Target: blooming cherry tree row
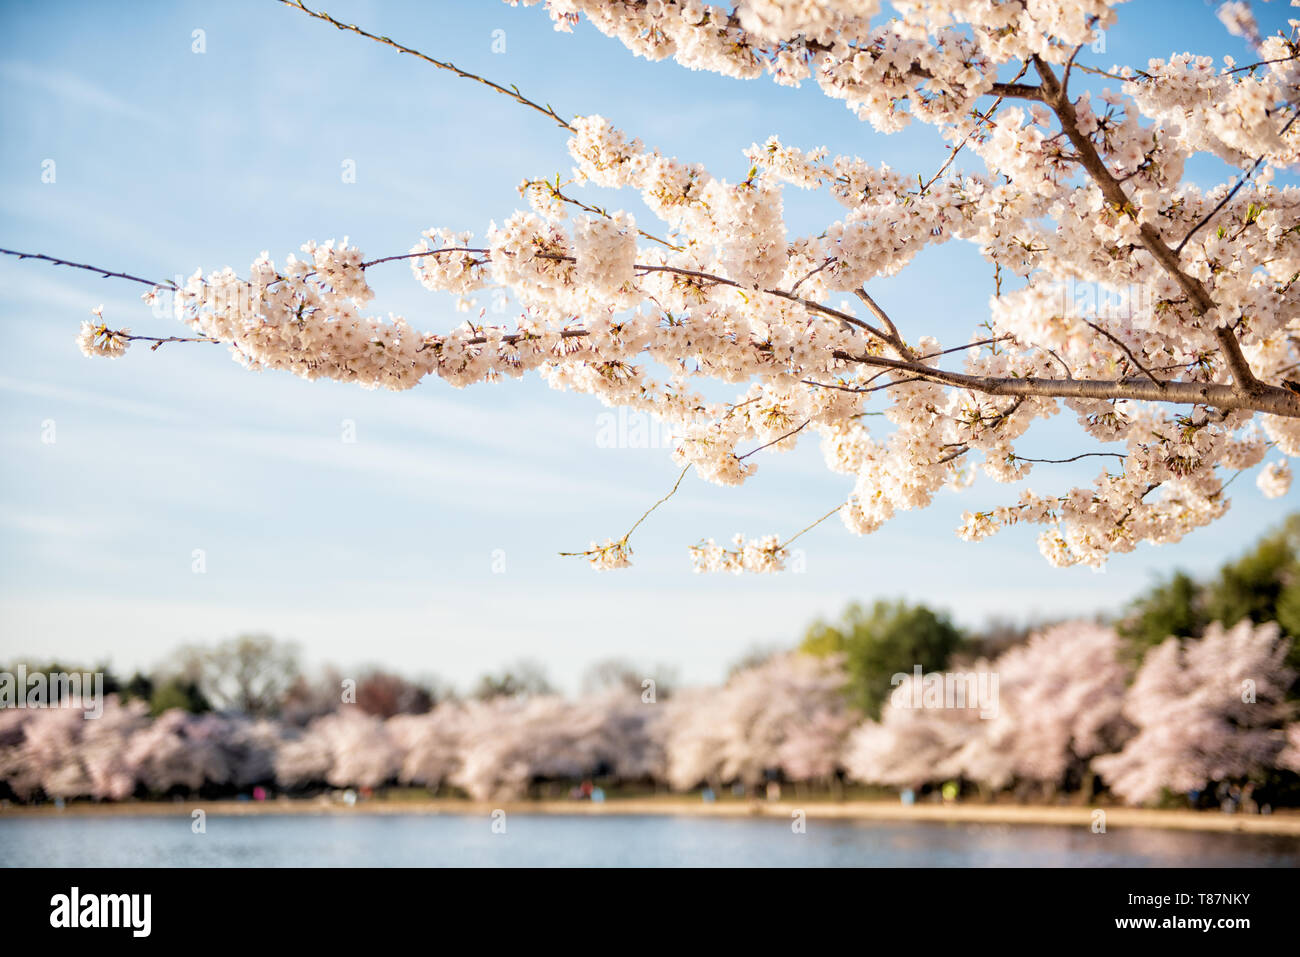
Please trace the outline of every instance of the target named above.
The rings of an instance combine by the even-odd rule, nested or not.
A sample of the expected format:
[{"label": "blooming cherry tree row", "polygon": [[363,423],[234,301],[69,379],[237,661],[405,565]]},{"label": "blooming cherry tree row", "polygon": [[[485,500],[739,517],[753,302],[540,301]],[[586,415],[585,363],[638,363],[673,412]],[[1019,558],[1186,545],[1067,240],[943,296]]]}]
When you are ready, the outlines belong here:
[{"label": "blooming cherry tree row", "polygon": [[[851,777],[870,783],[910,788],[952,779],[968,779],[989,794],[1015,784],[1034,786],[1051,794],[1095,771],[1114,794],[1135,805],[1157,800],[1166,789],[1176,793],[1205,789],[1210,783],[1257,780],[1270,769],[1300,770],[1295,744],[1297,726],[1286,693],[1295,675],[1283,663],[1289,646],[1273,624],[1257,626],[1245,620],[1228,630],[1215,623],[1200,639],[1170,638],[1147,656],[1129,686],[1129,669],[1121,662],[1120,641],[1112,629],[1085,623],[1060,624],[975,669],[999,676],[997,715],[986,717],[979,706],[918,708],[886,706],[879,722],[865,721],[849,738],[842,760]],[[910,675],[899,689],[905,702],[914,680]]]},{"label": "blooming cherry tree row", "polygon": [[1229,629],[1214,624],[1200,639],[1167,639],[1132,676],[1113,629],[1080,622],[1057,625],[991,661],[974,663],[972,672],[997,677],[995,700],[959,703],[931,699],[921,685],[932,676],[901,675],[879,721],[865,720],[845,703],[846,674],[839,659],[784,653],[736,674],[721,687],[689,689],[656,704],[644,701],[638,689],[614,690],[571,700],[552,695],[441,703],[426,713],[379,718],[347,704],[304,727],[234,715],[192,715],[173,709],[150,721],[143,703],[107,698],[102,718],[86,721],[80,707],[0,710],[0,783],[24,801],[35,796],[119,800],[139,794],[198,793],[202,788],[245,789],[260,782],[296,792],[323,786],[373,788],[396,784],[490,800],[522,797],[538,781],[575,781],[588,777],[681,790],[741,783],[749,793],[770,776],[827,787],[846,777],[866,784],[910,788],[960,779],[974,783],[987,795],[1012,787],[1045,795],[1081,788],[1091,798],[1093,774],[1120,799],[1136,805],[1219,783],[1257,783],[1281,769],[1300,772],[1300,723],[1286,694],[1295,675],[1284,664],[1289,645],[1275,626],[1243,622]]}]

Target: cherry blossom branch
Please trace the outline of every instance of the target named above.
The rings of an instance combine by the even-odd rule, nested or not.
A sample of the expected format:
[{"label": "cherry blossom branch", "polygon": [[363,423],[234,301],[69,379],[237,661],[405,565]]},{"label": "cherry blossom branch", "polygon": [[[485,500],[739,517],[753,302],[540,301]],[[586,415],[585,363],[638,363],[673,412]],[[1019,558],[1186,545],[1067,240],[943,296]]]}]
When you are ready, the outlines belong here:
[{"label": "cherry blossom branch", "polygon": [[[1240,409],[1258,411],[1286,417],[1300,417],[1300,396],[1286,389],[1260,383],[1249,392],[1233,386],[1199,382],[1173,382],[1154,379],[1054,379],[1035,377],[1015,378],[980,376],[934,369],[915,359],[894,360],[883,356],[858,355],[837,351],[834,358],[890,370],[898,370],[929,381],[991,395],[1100,399],[1126,399],[1212,406],[1223,410]],[[778,289],[760,291],[799,304],[805,308],[861,328],[892,348],[908,349],[896,331],[886,332],[848,314]],[[136,276],[38,254],[0,249],[0,253],[91,271],[107,278],[120,278],[154,287],[165,285]],[[637,270],[666,272],[742,289],[736,281],[697,270],[657,265],[636,265]],[[479,248],[451,247],[376,259],[362,264],[362,269],[381,263],[458,252],[487,256],[490,250]],[[862,289],[858,296],[875,308],[884,322],[893,325],[886,314]],[[563,338],[585,337],[588,333],[581,328],[561,331]],[[575,257],[539,252],[541,258],[571,262]],[[502,341],[513,343],[527,338],[521,333],[502,337]],[[486,336],[467,341],[471,345],[487,344]],[[969,349],[973,343],[953,350]],[[808,383],[833,388],[825,383]],[[171,341],[191,341],[175,337]]]},{"label": "cherry blossom branch", "polygon": [[405,253],[388,256],[362,262],[359,266],[360,269],[365,270],[371,267],[392,262],[403,261],[430,256],[454,253],[464,253],[477,255],[487,253],[488,250],[480,248],[458,247],[443,247],[438,249]]},{"label": "cherry blossom branch", "polygon": [[1134,76],[1125,76],[1080,63],[1075,63],[1073,68],[1092,75],[1095,75],[1114,80],[1124,82],[1132,81],[1136,78],[1151,79],[1151,75],[1145,71],[1133,70]]},{"label": "cherry blossom branch", "polygon": [[[792,302],[810,310],[863,329],[890,346],[907,348],[894,328],[892,335],[881,330],[852,315],[777,288],[756,290]],[[707,272],[666,265],[634,264],[633,269],[641,273],[662,272],[700,280],[745,291],[746,287],[732,279]],[[395,255],[361,263],[363,269],[383,263],[454,253],[464,253],[483,256],[485,261],[490,261],[490,250],[485,248],[446,247],[438,249]],[[558,262],[576,262],[576,257],[561,254],[538,252],[535,257]],[[860,297],[866,297],[865,301],[871,301],[864,291],[858,291]],[[878,314],[890,323],[881,310]],[[880,309],[872,302],[875,309]]]},{"label": "cherry blossom branch", "polygon": [[[801,379],[802,383],[813,386],[863,394],[879,391],[914,381],[921,381],[919,376],[897,380],[875,387],[869,387],[871,383],[892,371],[887,369],[871,376],[859,385],[851,386],[842,384],[817,382],[809,379]],[[950,354],[1014,339],[1010,333],[999,336],[983,339],[960,346],[956,346],[915,357],[917,362]],[[1072,378],[1066,368],[1067,378]]]},{"label": "cherry blossom branch", "polygon": [[837,257],[832,256],[826,258],[824,262],[810,271],[793,284],[791,288],[791,293],[796,293],[799,287],[804,282],[816,275],[837,262]]},{"label": "cherry blossom branch", "polygon": [[648,509],[641,516],[628,531],[624,536],[622,540],[626,541],[641,523],[642,524],[650,514],[674,495],[675,495],[686,475],[693,466],[689,464],[683,468],[676,481],[669,492]]},{"label": "cherry blossom branch", "polygon": [[[849,314],[779,289],[772,288],[758,291],[796,303],[808,309],[860,328],[892,346],[897,339],[896,331],[894,337]],[[0,253],[11,255],[21,259],[35,259],[95,272],[106,278],[122,278],[155,287],[176,288],[173,283],[159,283],[122,273],[115,272],[89,265],[70,262],[42,254],[23,253],[0,248]],[[358,267],[364,270],[379,264],[456,253],[462,253],[483,256],[485,262],[490,260],[490,250],[485,248],[457,247],[442,248],[394,255],[364,262]],[[744,290],[744,286],[730,279],[701,271],[663,265],[637,264],[633,268],[644,272],[664,272]],[[576,262],[576,257],[549,253],[537,253],[537,258],[560,262]]]},{"label": "cherry blossom branch", "polygon": [[1073,379],[1074,377],[1070,368],[1055,350],[1047,347],[1037,346],[1041,350],[1051,357],[1061,368],[1064,374],[1066,379]]},{"label": "cherry blossom branch", "polygon": [[[849,4],[749,3],[700,9],[652,0],[565,0],[547,5],[562,31],[583,17],[639,54],[740,77],[767,70],[782,84],[808,78],[882,133],[917,119],[942,131],[938,171],[927,182],[853,157],[783,145],[778,136],[746,151],[752,171],[736,185],[643,145],[599,116],[563,119],[551,105],[292,0],[280,1],[309,16],[490,88],[569,130],[575,181],[634,191],[661,220],[670,243],[565,192],[561,174],[519,187],[534,212],[517,211],[477,249],[448,229],[432,228],[414,251],[364,262],[355,246],[310,242],[280,270],[263,254],[242,278],[230,269],[165,283],[38,254],[3,253],[144,284],[175,293],[183,336],[139,336],[86,320],[77,341],[86,355],[120,357],[131,340],[225,342],[246,366],[400,391],[436,377],[458,387],[536,372],[548,385],[647,410],[689,438],[674,454],[683,472],[622,537],[577,553],[599,570],[630,565],[630,537],[679,489],[689,468],[717,485],[743,485],[759,451],[790,447],[813,424],[829,470],[854,477],[847,501],[785,542],[777,534],[691,548],[696,570],[778,571],[790,556],[783,549],[837,512],[853,534],[870,534],[902,510],[929,506],[978,451],[993,478],[1013,482],[1031,466],[1113,456],[1125,464],[1100,469],[1092,491],[1045,497],[1026,491],[1017,504],[965,516],[960,537],[975,540],[1017,523],[1047,525],[1038,547],[1052,564],[1103,564],[1107,555],[1211,523],[1227,508],[1215,470],[1258,461],[1261,440],[1238,410],[1270,413],[1259,426],[1286,452],[1300,448],[1300,387],[1278,371],[1292,361],[1295,197],[1270,186],[1245,185],[1276,151],[1292,70],[1228,79],[1189,54],[1151,63],[1150,86],[1127,88],[1099,115],[1068,94],[1077,58],[1110,14],[1099,1],[1043,0],[1051,22],[1023,0],[997,4],[897,4],[896,19],[876,27]],[[868,291],[874,277],[893,275],[931,245],[975,241],[993,265],[998,303],[973,336],[998,337],[941,350],[918,315],[897,324]],[[456,296],[461,309],[480,291],[507,290],[525,310],[515,323],[479,318],[446,331],[423,332],[402,317],[365,314],[374,294],[366,269],[405,260],[423,288]],[[1037,279],[1053,276],[1108,286],[1129,281],[1159,295],[1156,309],[1123,319],[1059,311]],[[1057,411],[1065,398],[1096,443],[1134,449],[1046,460],[1020,457],[1013,450],[1032,423]],[[851,212],[817,234],[790,238],[782,198],[790,185],[828,191]],[[1250,168],[1210,197],[1188,200],[1179,189],[1182,159],[1226,147]],[[1219,260],[1236,259],[1232,274],[1204,272],[1194,241],[1258,189],[1263,198],[1221,231]],[[733,403],[719,403],[692,389],[691,379],[747,385]],[[1261,487],[1271,498],[1284,493],[1292,475],[1284,462],[1268,465]],[[961,150],[978,151],[989,175],[952,178]],[[578,220],[570,236],[558,223],[570,205],[614,224]],[[842,291],[853,291],[866,310],[824,306]],[[1003,297],[1002,269],[1032,280]],[[892,433],[875,437],[865,415],[887,415]],[[1298,52],[1269,38],[1260,57]],[[1011,97],[1035,102],[1028,114],[1002,106]],[[639,246],[645,239],[681,252],[671,257]],[[1130,415],[1125,400],[1165,404]],[[1185,116],[1181,136],[1152,139]],[[1142,500],[1163,482],[1171,482],[1160,502]],[[889,389],[885,404],[866,397]]]},{"label": "cherry blossom branch", "polygon": [[[986,93],[994,96],[1034,100],[1043,100],[1044,90],[1039,86],[1017,82],[1009,82],[995,81]],[[908,75],[917,79],[932,80],[937,78],[932,72],[915,63],[907,71]]]},{"label": "cherry blossom branch", "polygon": [[[1001,95],[1028,98],[1034,98],[1039,88],[1016,82],[998,82],[993,83],[989,92]],[[835,47],[803,35],[790,42],[780,42],[776,46],[787,49],[798,49],[818,53],[833,53]],[[914,61],[906,68],[906,75],[917,79],[930,80],[936,79],[933,73]],[[869,47],[850,44],[849,49],[853,54],[869,56],[873,59],[879,59],[879,53]],[[740,19],[734,11],[726,17],[725,25],[728,30],[744,32]],[[624,6],[642,8],[647,7],[647,0],[621,0]],[[706,20],[711,16],[706,13]]]},{"label": "cherry blossom branch", "polygon": [[1262,60],[1224,71],[1224,75],[1231,75],[1236,73],[1253,71],[1262,66],[1278,64],[1292,61],[1300,58],[1300,51],[1284,57]]}]

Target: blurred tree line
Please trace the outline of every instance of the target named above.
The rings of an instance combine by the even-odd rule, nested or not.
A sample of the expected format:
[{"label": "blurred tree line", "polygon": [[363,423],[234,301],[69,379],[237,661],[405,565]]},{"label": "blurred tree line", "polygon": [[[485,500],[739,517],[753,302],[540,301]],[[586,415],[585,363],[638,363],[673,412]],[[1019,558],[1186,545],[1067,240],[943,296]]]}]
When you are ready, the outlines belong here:
[{"label": "blurred tree line", "polygon": [[[28,675],[80,672],[103,673],[103,694],[117,694],[122,701],[145,701],[153,718],[172,708],[195,714],[211,712],[238,713],[257,718],[279,718],[300,726],[337,709],[341,703],[354,704],[361,712],[385,719],[401,714],[425,714],[440,702],[461,697],[452,686],[436,677],[416,680],[373,665],[346,673],[331,665],[310,676],[304,671],[297,646],[265,635],[243,635],[211,645],[186,645],[155,669],[120,676],[104,663],[89,669],[57,662],[23,662]],[[646,678],[653,677],[657,698],[670,696],[678,681],[675,669],[661,665],[648,670],[622,658],[610,658],[593,663],[582,678],[581,690],[585,695],[618,688],[641,695]],[[541,663],[524,658],[482,676],[465,697],[479,700],[550,695],[557,692]],[[2,669],[13,671],[17,662]]]},{"label": "blurred tree line", "polygon": [[[194,714],[210,711],[238,712],[257,717],[280,717],[300,725],[336,709],[347,693],[362,711],[382,718],[427,712],[440,701],[457,698],[456,690],[437,678],[416,681],[378,667],[362,668],[349,678],[333,667],[311,678],[303,672],[297,647],[263,635],[244,635],[212,645],[184,646],[159,668],[122,678],[103,666],[105,693],[148,702],[153,716],[175,707]],[[838,621],[814,620],[803,636],[800,649],[817,656],[842,655],[850,680],[846,690],[850,703],[874,720],[892,691],[893,674],[967,669],[978,659],[992,659],[1054,621],[993,619],[980,628],[962,629],[943,611],[901,600],[881,600],[869,605],[850,603]],[[1114,622],[1135,665],[1167,636],[1199,637],[1213,620],[1229,627],[1246,618],[1256,623],[1275,621],[1292,641],[1289,664],[1300,672],[1300,627],[1300,513],[1202,582],[1179,570],[1141,594],[1123,612],[1097,618]],[[646,678],[653,676],[658,697],[670,696],[678,682],[675,670],[661,665],[647,670],[621,658],[594,662],[581,681],[584,695],[618,687],[639,694]],[[480,678],[466,697],[486,700],[498,697],[539,696],[556,692],[541,663],[523,659]],[[784,649],[756,646],[733,663],[731,675],[763,663]],[[56,663],[28,664],[29,673],[79,670]]]}]

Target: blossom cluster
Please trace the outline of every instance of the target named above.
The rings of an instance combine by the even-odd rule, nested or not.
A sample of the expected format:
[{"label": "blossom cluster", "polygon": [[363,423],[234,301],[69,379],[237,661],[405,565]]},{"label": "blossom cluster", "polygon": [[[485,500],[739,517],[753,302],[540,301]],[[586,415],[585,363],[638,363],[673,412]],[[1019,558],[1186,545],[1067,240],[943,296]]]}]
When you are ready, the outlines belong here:
[{"label": "blossom cluster", "polygon": [[103,319],[103,308],[101,304],[91,312],[97,317],[94,322],[83,320],[77,342],[80,349],[88,357],[99,357],[116,358],[124,354],[130,343],[128,337],[130,333],[130,329],[110,330]]},{"label": "blossom cluster", "polygon": [[789,556],[788,550],[776,535],[770,535],[757,539],[746,539],[743,534],[737,534],[733,540],[733,547],[729,549],[709,539],[689,548],[693,567],[696,573],[723,571],[739,574],[743,572],[772,573],[782,571]]}]

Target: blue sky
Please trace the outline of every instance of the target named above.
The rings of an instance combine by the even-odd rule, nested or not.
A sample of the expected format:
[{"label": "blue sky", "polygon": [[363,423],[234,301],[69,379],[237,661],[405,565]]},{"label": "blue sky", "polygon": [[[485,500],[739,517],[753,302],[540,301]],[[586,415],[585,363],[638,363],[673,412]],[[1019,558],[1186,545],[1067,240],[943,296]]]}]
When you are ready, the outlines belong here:
[{"label": "blue sky", "polygon": [[[1229,518],[1174,545],[1116,557],[1104,573],[1048,567],[1027,528],[968,545],[953,536],[962,511],[1010,500],[1016,490],[986,480],[858,539],[833,520],[804,537],[805,573],[745,578],[692,576],[685,546],[703,537],[794,532],[844,499],[852,482],[823,469],[815,443],[761,461],[758,476],[740,490],[717,489],[693,478],[636,533],[634,569],[605,575],[555,553],[621,534],[677,475],[666,450],[600,448],[600,405],[531,380],[458,391],[436,380],[399,395],[240,369],[222,350],[194,344],[135,350],[117,361],[83,359],[74,342],[78,324],[102,301],[109,322],[159,336],[183,331],[139,302],[140,288],[42,264],[0,260],[0,444],[0,661],[24,655],[151,666],[179,644],[259,630],[299,642],[308,661],[384,665],[460,683],[521,656],[540,660],[567,687],[597,658],[672,663],[688,681],[715,681],[750,646],[794,643],[811,618],[835,614],[850,600],[902,596],[944,607],[963,623],[1108,610],[1177,566],[1204,574],[1283,517],[1297,500],[1266,501],[1243,475]],[[242,272],[263,248],[279,261],[305,241],[348,237],[370,257],[405,251],[432,225],[481,232],[519,207],[519,180],[569,171],[563,131],[500,96],[270,1],[226,3],[0,3],[0,244],[160,278],[230,265]],[[799,91],[644,62],[583,25],[573,36],[553,33],[544,12],[485,2],[398,3],[320,0],[330,13],[521,89],[565,115],[601,113],[654,146],[734,180],[745,176],[743,149],[776,131],[787,143],[855,154],[929,177],[945,154],[928,128],[883,138],[809,85]],[[992,274],[973,249],[948,246],[922,254],[903,275],[872,287],[884,306],[957,343],[986,313]],[[1200,0],[1132,3],[1091,63],[1105,67],[1185,50],[1250,59]],[[403,314],[421,329],[446,330],[464,318],[397,264],[371,278],[377,311]],[[790,231],[817,230],[839,214],[827,196],[787,193]],[[1022,451],[1047,457],[1079,446],[1066,417],[1032,432]],[[1041,492],[1088,480],[1096,466],[1040,466],[1028,484]],[[1290,8],[1255,4],[1266,31],[1281,25]],[[593,202],[637,210],[634,198],[594,193]],[[1189,169],[1208,183],[1225,175],[1208,160]],[[205,551],[206,573],[192,572],[194,549]],[[355,422],[356,443],[341,442],[344,421]],[[491,52],[495,30],[505,30],[505,53]],[[193,31],[204,30],[205,53],[192,53]],[[55,183],[42,182],[43,161],[55,161]],[[353,160],[357,181],[344,184],[340,168]]]}]

